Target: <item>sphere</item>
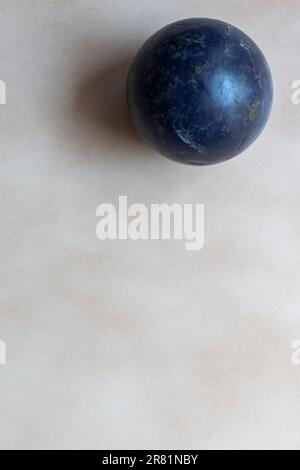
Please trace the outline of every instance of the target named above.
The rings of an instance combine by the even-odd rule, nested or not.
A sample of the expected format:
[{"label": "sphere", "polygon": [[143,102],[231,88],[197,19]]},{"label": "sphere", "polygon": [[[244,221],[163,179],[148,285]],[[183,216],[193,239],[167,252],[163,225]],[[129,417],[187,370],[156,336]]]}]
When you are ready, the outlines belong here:
[{"label": "sphere", "polygon": [[216,20],[200,18],[193,18],[180,21],[168,25],[149,38],[139,51],[129,70],[127,86],[127,95],[130,114],[134,125],[142,138],[161,154],[173,160],[187,164],[204,165],[222,162],[233,158],[249,147],[261,133],[270,115],[273,97],[272,77],[267,61],[258,46],[244,33],[230,24]]}]

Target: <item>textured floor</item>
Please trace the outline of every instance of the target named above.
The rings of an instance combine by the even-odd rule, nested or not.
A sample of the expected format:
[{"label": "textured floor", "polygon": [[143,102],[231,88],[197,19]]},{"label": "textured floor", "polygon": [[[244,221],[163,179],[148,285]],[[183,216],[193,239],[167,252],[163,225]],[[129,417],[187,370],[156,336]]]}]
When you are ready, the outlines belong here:
[{"label": "textured floor", "polygon": [[[7,366],[0,366],[0,448],[205,448],[299,448],[300,392],[300,367],[291,364],[291,343],[300,337],[300,230],[299,141],[300,107],[291,103],[291,83],[300,78],[300,13],[298,0],[205,0],[142,0],[88,0],[82,1],[0,0],[0,79],[7,83],[7,105],[1,105],[0,214],[0,339],[7,343]],[[219,166],[198,168],[179,165],[157,155],[137,138],[127,121],[123,86],[129,62],[146,38],[166,23],[190,16],[216,17],[234,24],[255,39],[268,58],[273,72],[275,91],[274,108],[269,125],[256,144],[241,157]],[[127,195],[131,203],[204,203],[206,208],[205,247],[201,252],[185,252],[182,241],[128,241],[100,242],[96,237],[96,207],[102,202],[117,203],[119,195]]]}]

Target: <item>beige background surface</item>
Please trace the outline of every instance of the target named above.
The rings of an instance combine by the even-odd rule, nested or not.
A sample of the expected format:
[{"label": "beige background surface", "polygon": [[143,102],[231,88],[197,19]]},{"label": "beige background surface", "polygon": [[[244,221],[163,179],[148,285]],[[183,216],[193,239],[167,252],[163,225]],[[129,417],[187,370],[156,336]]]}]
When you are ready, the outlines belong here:
[{"label": "beige background surface", "polygon": [[[300,107],[291,103],[291,82],[300,78],[300,5],[298,0],[161,0],[157,3],[150,0],[0,0],[0,78],[7,83],[7,105],[1,105],[0,213],[1,217],[0,250],[0,338],[7,343],[7,366],[0,366],[0,448],[43,448],[185,448],[224,449],[253,448],[300,448],[300,368],[291,364],[291,342],[300,338],[299,246],[300,228],[299,144]],[[275,101],[271,120],[261,139],[241,157],[220,166],[199,168],[182,166],[157,155],[136,137],[127,121],[123,89],[128,63],[148,36],[167,23],[190,16],[214,17],[231,22],[248,33],[263,49],[274,73]],[[97,206],[102,202],[116,203],[120,194],[127,194],[130,202],[198,202],[206,205],[206,244],[201,252],[185,252],[182,242],[152,241],[99,242],[95,236]]]}]

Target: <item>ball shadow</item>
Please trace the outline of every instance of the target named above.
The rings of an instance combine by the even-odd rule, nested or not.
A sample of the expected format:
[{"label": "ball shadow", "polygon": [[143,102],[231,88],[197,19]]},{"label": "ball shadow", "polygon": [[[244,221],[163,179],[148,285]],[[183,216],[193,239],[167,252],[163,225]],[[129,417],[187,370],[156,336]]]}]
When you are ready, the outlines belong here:
[{"label": "ball shadow", "polygon": [[94,70],[90,73],[85,73],[78,86],[76,96],[76,114],[81,124],[84,123],[87,128],[93,135],[100,138],[104,135],[106,143],[110,149],[115,148],[121,149],[122,144],[127,151],[130,150],[135,152],[145,152],[148,148],[136,131],[131,123],[127,105],[126,92],[126,84],[128,72],[132,59],[103,66],[99,70]]}]

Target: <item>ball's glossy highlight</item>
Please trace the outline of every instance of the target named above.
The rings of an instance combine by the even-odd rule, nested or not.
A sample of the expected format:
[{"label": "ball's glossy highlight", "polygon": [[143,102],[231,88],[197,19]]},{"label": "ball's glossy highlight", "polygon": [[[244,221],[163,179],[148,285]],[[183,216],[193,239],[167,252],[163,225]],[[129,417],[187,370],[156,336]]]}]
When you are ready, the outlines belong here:
[{"label": "ball's glossy highlight", "polygon": [[245,150],[255,141],[265,126],[271,111],[273,96],[272,76],[267,61],[258,46],[243,32],[231,25],[221,21],[201,18],[194,18],[176,22],[165,27],[152,36],[139,51],[129,71],[127,87],[128,104],[133,123],[142,138],[160,153],[169,158],[183,163],[203,165],[217,163],[231,159]]}]

